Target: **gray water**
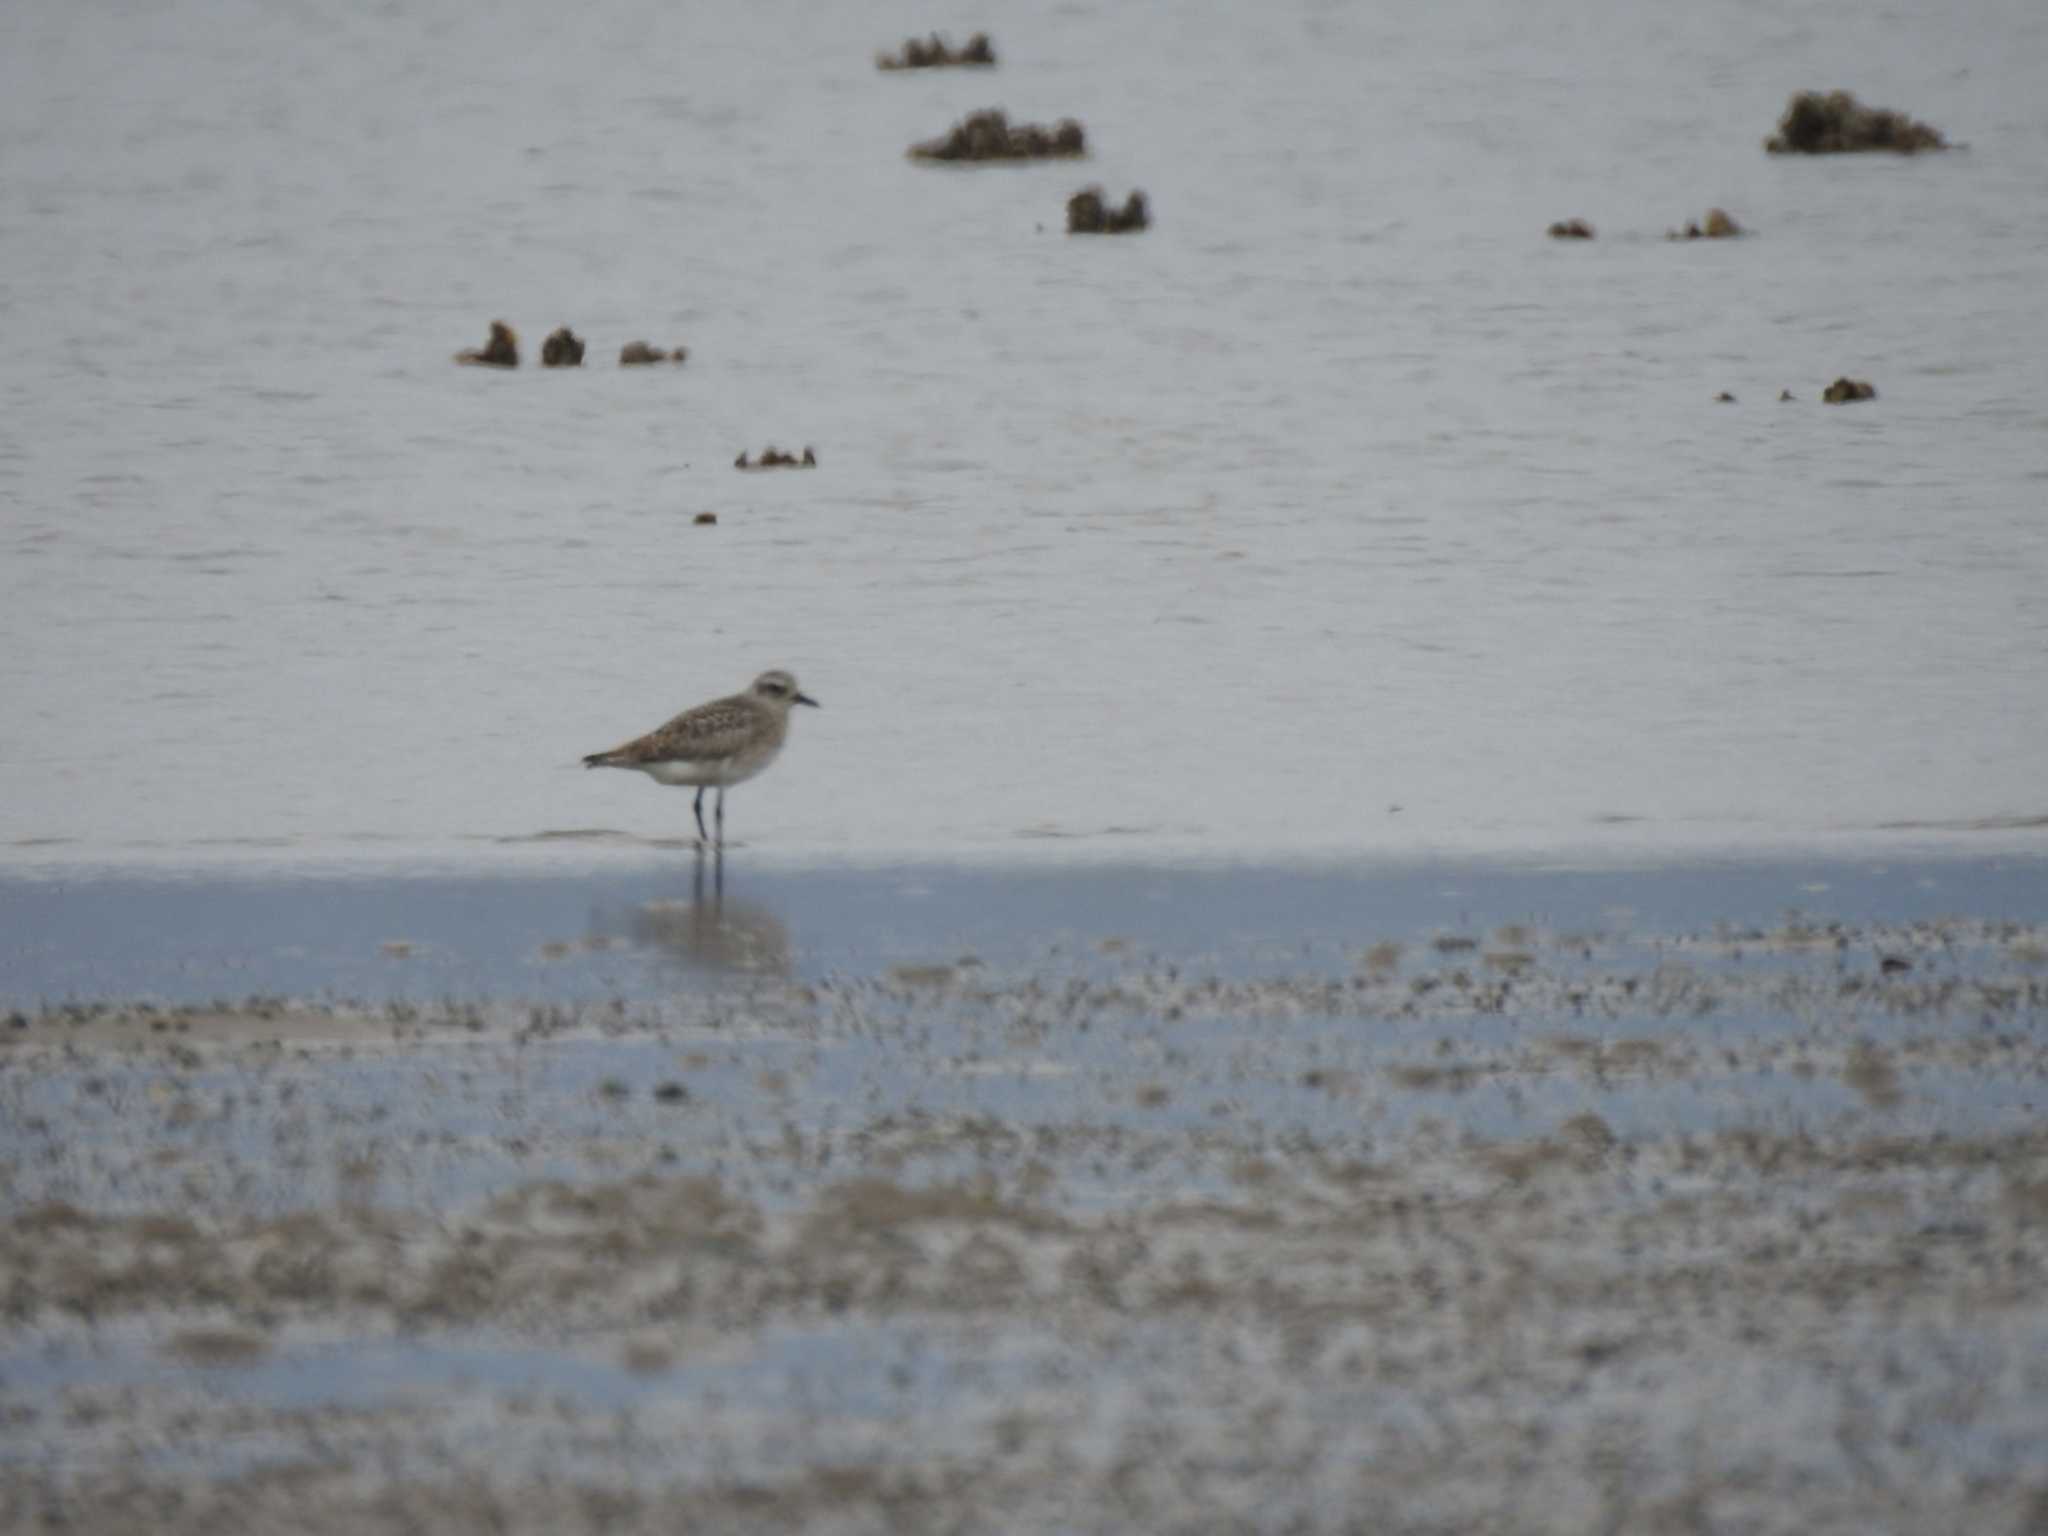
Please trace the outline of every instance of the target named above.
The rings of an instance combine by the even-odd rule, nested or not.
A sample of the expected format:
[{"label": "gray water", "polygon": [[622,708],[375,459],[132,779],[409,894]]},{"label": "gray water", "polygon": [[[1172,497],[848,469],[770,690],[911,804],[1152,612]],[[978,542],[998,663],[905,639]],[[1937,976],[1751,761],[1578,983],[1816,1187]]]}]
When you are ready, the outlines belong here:
[{"label": "gray water", "polygon": [[[1469,2],[1425,7],[1068,4],[1009,15],[864,5],[132,6],[18,0],[0,28],[0,859],[11,864],[452,853],[600,827],[640,840],[681,834],[688,801],[574,760],[779,664],[825,702],[772,773],[734,796],[732,831],[766,858],[1057,850],[1064,856],[1780,847],[2043,841],[2048,625],[2047,11],[2031,0],[1945,6]],[[1792,90],[1841,86],[1935,123],[1968,150],[1915,158],[1776,159],[1760,148]],[[929,168],[901,151],[981,105],[1088,126],[1086,165]],[[994,26],[998,71],[879,75],[870,60],[912,28]],[[592,345],[580,373],[453,368],[498,315],[538,343],[565,321]],[[1157,224],[1137,239],[1068,239],[1062,203],[1085,182],[1149,193]],[[818,449],[816,472],[743,477],[730,461],[770,442]],[[1744,241],[1665,244],[1662,233],[1719,204],[1756,232]],[[692,348],[682,369],[617,370],[616,347],[634,337]],[[1830,409],[1816,395],[1841,372],[1874,381],[1877,402]],[[1568,215],[1599,227],[1591,245],[1544,239]]]}]

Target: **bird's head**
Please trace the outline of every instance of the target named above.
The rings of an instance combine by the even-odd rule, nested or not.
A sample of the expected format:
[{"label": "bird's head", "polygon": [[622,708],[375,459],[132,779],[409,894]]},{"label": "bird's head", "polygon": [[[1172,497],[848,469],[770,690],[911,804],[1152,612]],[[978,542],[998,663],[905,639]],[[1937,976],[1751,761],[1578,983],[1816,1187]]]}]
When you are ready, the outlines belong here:
[{"label": "bird's head", "polygon": [[750,690],[753,694],[780,709],[786,709],[794,705],[821,707],[816,700],[809,697],[801,691],[793,674],[776,668],[763,673],[756,678]]}]

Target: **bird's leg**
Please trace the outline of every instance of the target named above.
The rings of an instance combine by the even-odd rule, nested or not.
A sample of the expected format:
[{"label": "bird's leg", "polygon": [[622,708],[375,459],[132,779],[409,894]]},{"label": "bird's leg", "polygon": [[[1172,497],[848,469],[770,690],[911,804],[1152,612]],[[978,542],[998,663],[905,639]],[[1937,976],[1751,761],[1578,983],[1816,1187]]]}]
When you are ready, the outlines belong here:
[{"label": "bird's leg", "polygon": [[696,822],[700,833],[700,843],[709,843],[709,837],[703,816],[702,803],[704,796],[704,789],[699,786],[694,802],[694,810]]},{"label": "bird's leg", "polygon": [[723,826],[724,822],[724,790],[722,786],[718,790],[716,799],[715,818],[718,831],[717,840],[717,846],[722,851],[724,844]]}]

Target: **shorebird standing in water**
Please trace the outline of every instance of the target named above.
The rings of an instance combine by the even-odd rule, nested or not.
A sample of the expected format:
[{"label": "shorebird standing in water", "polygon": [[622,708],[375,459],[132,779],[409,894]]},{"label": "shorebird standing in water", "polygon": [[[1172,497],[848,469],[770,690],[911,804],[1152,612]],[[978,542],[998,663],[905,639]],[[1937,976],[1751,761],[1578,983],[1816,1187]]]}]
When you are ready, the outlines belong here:
[{"label": "shorebird standing in water", "polygon": [[722,847],[724,789],[756,776],[773,762],[787,740],[790,712],[794,705],[818,706],[816,701],[801,692],[793,675],[781,669],[763,672],[746,691],[689,709],[646,735],[582,759],[587,768],[606,767],[638,770],[664,785],[697,787],[694,809],[702,843],[712,843],[703,814],[704,789],[716,788],[716,846]]}]

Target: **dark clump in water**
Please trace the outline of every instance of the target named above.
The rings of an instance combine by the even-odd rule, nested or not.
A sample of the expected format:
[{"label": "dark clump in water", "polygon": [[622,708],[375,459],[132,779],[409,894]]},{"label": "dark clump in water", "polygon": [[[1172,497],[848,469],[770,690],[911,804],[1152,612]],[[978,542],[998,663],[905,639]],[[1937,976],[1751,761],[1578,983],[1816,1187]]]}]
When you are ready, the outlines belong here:
[{"label": "dark clump in water", "polygon": [[1071,197],[1067,204],[1067,227],[1069,233],[1102,233],[1113,234],[1143,230],[1149,226],[1149,211],[1145,194],[1140,190],[1133,190],[1121,208],[1110,205],[1100,187],[1089,187]]},{"label": "dark clump in water", "polygon": [[585,351],[585,343],[565,325],[558,328],[547,337],[543,345],[542,362],[543,367],[581,367]]},{"label": "dark clump in water", "polygon": [[1811,154],[1884,151],[1907,154],[1950,147],[1940,131],[1895,110],[1865,107],[1848,91],[1825,92],[1798,92],[1790,100],[1775,135],[1765,141],[1770,153],[1804,153]]},{"label": "dark clump in water", "polygon": [[783,468],[807,468],[816,467],[818,461],[812,448],[807,446],[800,457],[771,445],[764,449],[758,459],[752,459],[744,450],[735,460],[734,467],[743,470],[757,470]]},{"label": "dark clump in water", "polygon": [[622,349],[619,358],[620,366],[648,365],[664,362],[683,363],[688,355],[687,347],[679,346],[670,351],[656,347],[644,341],[628,342]]},{"label": "dark clump in water", "polygon": [[1586,220],[1578,218],[1554,222],[1548,229],[1548,236],[1554,239],[1578,239],[1589,240],[1594,238],[1594,229]]},{"label": "dark clump in water", "polygon": [[1702,222],[1688,222],[1683,228],[1669,231],[1666,238],[1670,240],[1737,238],[1747,233],[1732,216],[1721,208],[1711,208]]},{"label": "dark clump in water", "polygon": [[458,364],[512,368],[518,365],[518,345],[516,333],[509,324],[502,321],[491,322],[489,340],[482,349],[467,349],[456,354],[454,359]]},{"label": "dark clump in water", "polygon": [[1855,380],[1844,376],[1837,379],[1824,390],[1822,398],[1825,403],[1835,404],[1874,399],[1877,393],[1873,385],[1866,381]]},{"label": "dark clump in water", "polygon": [[1062,119],[1052,128],[1029,124],[1011,126],[1002,110],[992,109],[972,113],[941,137],[912,146],[908,154],[915,159],[971,162],[1047,158],[1078,157],[1086,154],[1084,129],[1075,119]]},{"label": "dark clump in water", "polygon": [[877,68],[886,71],[943,67],[990,67],[997,63],[991,41],[986,33],[975,33],[961,50],[955,51],[941,35],[935,32],[926,39],[908,38],[896,55],[877,55]]}]

